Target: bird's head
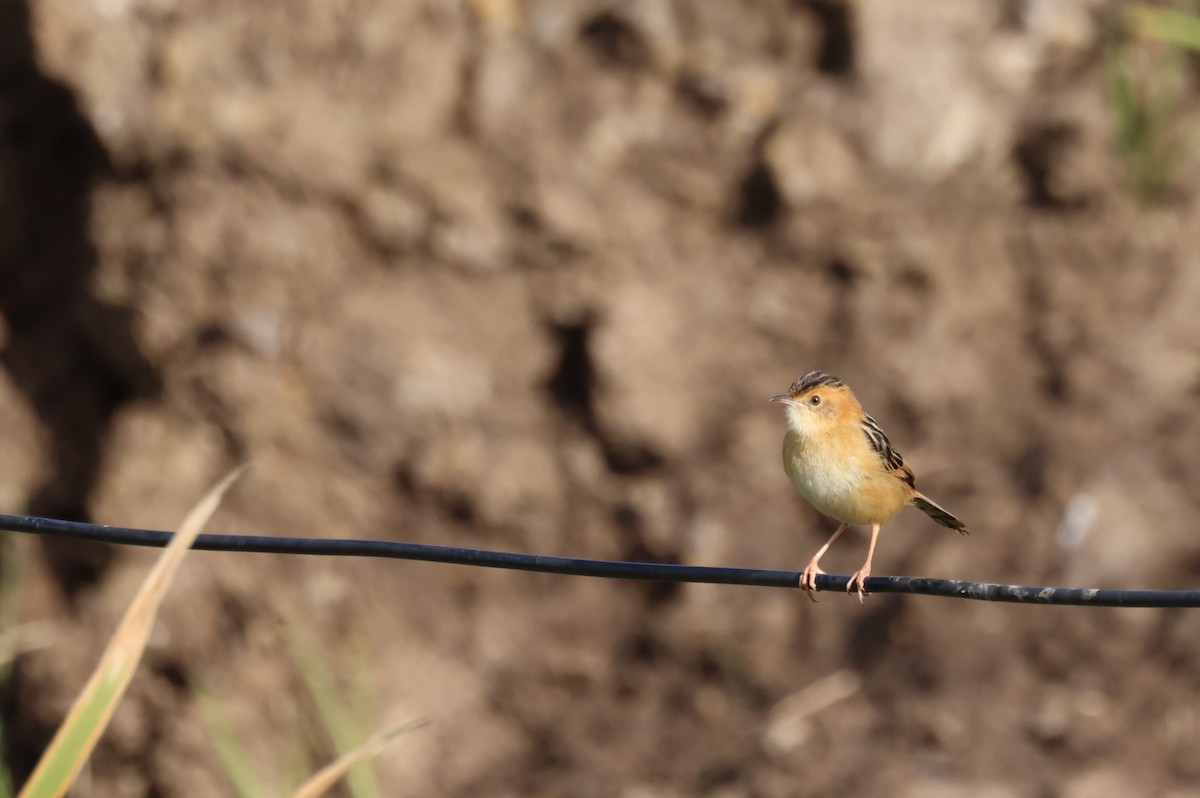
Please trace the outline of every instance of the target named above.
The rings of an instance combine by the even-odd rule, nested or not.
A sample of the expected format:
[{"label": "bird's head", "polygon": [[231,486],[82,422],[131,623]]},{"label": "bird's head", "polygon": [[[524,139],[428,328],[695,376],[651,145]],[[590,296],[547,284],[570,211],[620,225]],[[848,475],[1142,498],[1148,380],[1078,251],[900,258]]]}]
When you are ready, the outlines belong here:
[{"label": "bird's head", "polygon": [[813,370],[794,381],[786,394],[771,397],[770,401],[784,404],[789,427],[804,435],[812,435],[856,417],[862,411],[851,390],[838,378]]}]

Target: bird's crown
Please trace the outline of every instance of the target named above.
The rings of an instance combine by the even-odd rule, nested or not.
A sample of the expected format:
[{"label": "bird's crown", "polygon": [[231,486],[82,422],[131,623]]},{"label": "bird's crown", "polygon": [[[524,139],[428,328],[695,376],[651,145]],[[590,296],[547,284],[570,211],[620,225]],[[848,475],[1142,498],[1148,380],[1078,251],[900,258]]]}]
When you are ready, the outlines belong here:
[{"label": "bird's crown", "polygon": [[789,389],[791,395],[796,396],[822,386],[835,387],[844,387],[845,383],[838,378],[819,371],[810,371],[793,382]]}]

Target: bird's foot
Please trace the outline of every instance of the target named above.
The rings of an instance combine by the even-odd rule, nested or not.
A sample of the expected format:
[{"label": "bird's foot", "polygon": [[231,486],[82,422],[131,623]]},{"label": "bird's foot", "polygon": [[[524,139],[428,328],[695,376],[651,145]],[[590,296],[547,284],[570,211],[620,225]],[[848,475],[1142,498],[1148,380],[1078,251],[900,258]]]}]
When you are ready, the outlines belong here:
[{"label": "bird's foot", "polygon": [[864,591],[865,581],[871,574],[869,564],[852,575],[847,585],[846,589],[849,594],[857,587],[857,592],[860,604],[864,604]]},{"label": "bird's foot", "polygon": [[814,558],[806,567],[801,574],[799,581],[799,586],[815,604],[817,600],[815,596],[816,589],[815,576],[826,573],[818,567],[818,560]]}]

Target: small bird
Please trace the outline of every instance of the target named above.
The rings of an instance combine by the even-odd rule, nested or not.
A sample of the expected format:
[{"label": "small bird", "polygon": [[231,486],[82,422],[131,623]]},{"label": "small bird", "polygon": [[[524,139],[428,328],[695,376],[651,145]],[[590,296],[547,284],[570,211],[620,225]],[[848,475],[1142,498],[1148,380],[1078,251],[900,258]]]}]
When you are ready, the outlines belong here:
[{"label": "small bird", "polygon": [[871,573],[871,564],[881,526],[908,504],[915,505],[937,523],[965,535],[969,533],[964,523],[915,489],[914,475],[876,421],[865,412],[850,388],[838,378],[814,370],[797,379],[786,393],[769,399],[785,405],[788,428],[783,444],[783,466],[796,490],[818,511],[842,523],[801,573],[799,586],[815,601],[815,576],[824,572],[818,566],[821,557],[850,524],[871,524],[872,531],[866,562],[849,580],[847,593],[856,587],[861,604],[864,593],[864,583]]}]

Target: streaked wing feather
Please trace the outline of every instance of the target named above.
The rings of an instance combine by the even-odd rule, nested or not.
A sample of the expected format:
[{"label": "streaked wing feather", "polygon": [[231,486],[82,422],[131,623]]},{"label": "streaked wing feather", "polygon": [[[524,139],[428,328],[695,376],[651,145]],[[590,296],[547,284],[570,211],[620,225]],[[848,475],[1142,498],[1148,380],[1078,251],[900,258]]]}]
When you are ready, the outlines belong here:
[{"label": "streaked wing feather", "polygon": [[903,458],[893,447],[890,441],[876,420],[869,415],[865,415],[861,426],[866,437],[873,450],[878,454],[883,464],[893,473],[912,487],[915,487],[915,480],[911,470],[905,464]]}]

